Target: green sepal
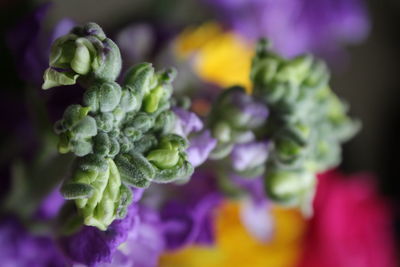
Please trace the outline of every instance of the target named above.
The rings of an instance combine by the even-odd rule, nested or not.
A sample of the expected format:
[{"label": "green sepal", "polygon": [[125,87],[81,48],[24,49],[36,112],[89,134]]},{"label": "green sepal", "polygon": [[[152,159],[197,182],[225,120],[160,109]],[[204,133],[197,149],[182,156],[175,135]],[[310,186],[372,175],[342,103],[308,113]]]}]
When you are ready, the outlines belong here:
[{"label": "green sepal", "polygon": [[153,166],[146,158],[139,154],[132,151],[124,154],[120,154],[115,158],[115,162],[118,168],[123,182],[131,186],[139,188],[145,188],[150,185],[150,181],[154,178],[155,174],[155,170]]},{"label": "green sepal", "polygon": [[124,80],[124,85],[131,87],[134,92],[140,92],[142,96],[143,95],[148,92],[151,88],[151,84],[153,79],[154,79],[154,68],[153,68],[151,63],[140,63],[130,68],[126,73]]},{"label": "green sepal", "polygon": [[122,183],[121,187],[120,188],[120,198],[119,202],[117,206],[116,217],[118,219],[122,219],[126,216],[127,212],[127,209],[132,201],[133,197],[133,195],[132,191],[129,187]]},{"label": "green sepal", "polygon": [[44,82],[42,86],[42,89],[46,90],[51,88],[53,87],[65,85],[71,85],[75,84],[77,79],[80,75],[69,72],[59,72],[56,70],[52,68],[47,68],[43,76]]},{"label": "green sepal", "polygon": [[187,178],[191,177],[194,171],[194,169],[192,165],[187,160],[183,159],[182,154],[179,161],[174,167],[165,169],[157,169],[156,175],[155,176],[152,180],[153,182],[158,183],[167,183]]},{"label": "green sepal", "polygon": [[94,189],[91,185],[83,183],[67,183],[62,186],[61,190],[60,190],[63,197],[68,200],[78,199],[83,198],[87,198],[91,197],[94,191]]}]

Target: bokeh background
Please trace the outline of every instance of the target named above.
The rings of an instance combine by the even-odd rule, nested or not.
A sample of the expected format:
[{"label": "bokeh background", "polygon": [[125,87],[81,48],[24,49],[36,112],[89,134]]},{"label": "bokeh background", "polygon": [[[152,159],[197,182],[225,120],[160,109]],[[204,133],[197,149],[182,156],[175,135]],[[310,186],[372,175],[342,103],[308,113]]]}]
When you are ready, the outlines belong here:
[{"label": "bokeh background", "polygon": [[[363,125],[362,130],[354,139],[345,145],[341,169],[347,172],[365,171],[375,173],[379,184],[380,193],[391,200],[394,216],[393,222],[397,233],[397,240],[400,240],[400,183],[398,166],[400,162],[400,77],[399,69],[400,55],[400,38],[398,24],[400,16],[400,2],[396,0],[365,0],[365,4],[368,23],[362,37],[358,41],[341,44],[340,51],[316,51],[329,62],[332,72],[332,89],[351,105],[351,114],[360,119]],[[134,39],[138,52],[145,51],[146,56],[132,55],[132,63],[142,59],[151,60],[163,58],[163,47],[180,32],[189,26],[198,26],[207,21],[219,21],[224,25],[220,11],[206,1],[194,0],[136,0],[132,1],[120,0],[84,0],[53,1],[44,20],[44,32],[51,32],[56,24],[61,20],[67,18],[79,24],[91,21],[97,22],[114,38],[118,38],[121,30],[133,25],[143,25],[136,33],[143,37]],[[24,148],[33,144],[32,136],[15,135],[16,120],[24,117],[27,112],[19,108],[18,100],[24,93],[23,88],[24,83],[18,73],[25,66],[18,65],[15,55],[6,39],[11,29],[45,1],[0,0],[0,33],[2,37],[0,47],[0,68],[1,82],[0,99],[2,97],[0,133],[0,158],[1,176],[6,177],[9,173],[9,161],[21,152],[30,155]],[[146,27],[150,27],[153,31],[151,36],[147,36]],[[0,191],[2,194],[8,190],[5,185]],[[162,65],[164,61],[160,59],[156,64]],[[151,50],[146,49],[146,45],[151,45]],[[57,117],[57,112],[51,115]],[[240,16],[239,12],[233,16]]]}]

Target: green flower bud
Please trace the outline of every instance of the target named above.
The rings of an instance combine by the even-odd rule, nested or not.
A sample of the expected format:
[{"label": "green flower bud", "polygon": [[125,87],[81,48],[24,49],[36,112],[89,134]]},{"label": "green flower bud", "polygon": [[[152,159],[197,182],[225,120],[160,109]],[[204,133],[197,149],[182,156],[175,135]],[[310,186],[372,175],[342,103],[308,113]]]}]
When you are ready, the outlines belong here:
[{"label": "green flower bud", "polygon": [[232,150],[234,146],[234,144],[232,143],[218,143],[217,145],[210,154],[209,157],[211,159],[217,160],[222,159],[229,155]]},{"label": "green flower bud", "polygon": [[225,143],[225,142],[229,142],[231,139],[231,129],[229,125],[225,122],[221,122],[223,121],[219,122],[214,126],[213,132],[213,136],[219,141]]},{"label": "green flower bud", "polygon": [[135,128],[137,130],[142,132],[146,132],[150,130],[150,128],[152,128],[154,124],[154,118],[143,112],[139,112],[128,125],[131,127]]},{"label": "green flower bud", "polygon": [[194,171],[194,170],[193,166],[185,159],[186,157],[181,154],[180,153],[180,158],[177,164],[171,168],[157,169],[157,171],[152,181],[158,183],[168,183],[174,181],[190,178]]},{"label": "green flower bud", "polygon": [[102,112],[106,112],[111,111],[118,105],[121,97],[121,89],[119,85],[117,83],[113,82],[109,82],[107,83],[103,83],[100,88],[98,92],[98,96],[100,109]]},{"label": "green flower bud", "polygon": [[73,125],[74,126],[82,119],[87,115],[90,109],[91,108],[86,108],[79,105],[72,105],[68,106],[64,113],[63,118],[63,126],[64,126],[68,129],[72,129]]},{"label": "green flower bud", "polygon": [[147,134],[143,136],[143,138],[138,141],[134,142],[133,146],[133,150],[137,153],[145,153],[150,149],[156,146],[157,144],[157,139],[154,135],[148,134]]},{"label": "green flower bud", "polygon": [[159,78],[161,82],[162,83],[167,84],[172,83],[172,81],[176,78],[177,74],[177,70],[174,68],[169,68],[164,71],[163,71],[159,74]]},{"label": "green flower bud", "polygon": [[131,140],[129,140],[129,138],[125,136],[121,136],[116,140],[118,140],[120,147],[120,151],[126,153],[124,152],[128,152],[132,149],[133,145]]},{"label": "green flower bud", "polygon": [[99,102],[97,96],[97,86],[94,86],[85,91],[83,98],[83,101],[84,105],[88,106],[92,112],[97,112],[99,108]]},{"label": "green flower bud", "polygon": [[71,151],[70,144],[70,137],[68,133],[63,133],[59,135],[58,149],[59,153],[64,154],[65,154]]},{"label": "green flower bud", "polygon": [[124,111],[119,107],[115,108],[112,112],[112,113],[114,117],[114,124],[117,125],[120,123],[121,123],[125,116],[126,115]]},{"label": "green flower bud", "polygon": [[91,226],[94,226],[104,231],[112,222],[117,217],[118,204],[120,200],[121,177],[115,164],[112,159],[108,159],[107,168],[105,172],[95,172],[95,179],[89,184],[94,187],[93,193],[89,198],[81,199],[77,199],[76,202],[78,208],[84,219],[84,224]]},{"label": "green flower bud", "polygon": [[76,124],[71,130],[73,134],[74,134],[76,138],[85,138],[94,136],[97,134],[97,130],[96,121],[93,117],[87,116],[83,118],[78,122]]},{"label": "green flower bud", "polygon": [[158,108],[160,103],[163,96],[164,90],[163,86],[157,86],[157,87],[153,89],[145,96],[143,104],[144,104],[144,111],[151,113],[155,112]]},{"label": "green flower bud", "polygon": [[158,149],[150,151],[146,158],[155,165],[159,168],[162,169],[170,168],[174,166],[178,163],[179,157],[179,151],[178,151],[174,149]]},{"label": "green flower bud", "polygon": [[91,185],[83,183],[68,183],[63,185],[61,189],[61,193],[65,199],[70,200],[85,198],[88,198],[92,196],[94,192],[94,188]]},{"label": "green flower bud", "polygon": [[269,58],[256,63],[258,64],[253,64],[253,66],[250,75],[252,81],[256,84],[265,84],[271,82],[272,82],[272,80],[275,76],[277,72],[279,64],[278,60],[277,60],[273,58]]},{"label": "green flower bud", "polygon": [[161,133],[165,133],[172,132],[172,131],[175,126],[176,119],[176,115],[171,110],[167,110],[165,111],[160,113],[157,117],[155,121],[155,125],[154,125],[153,129],[157,131],[161,131]]},{"label": "green flower bud", "polygon": [[297,165],[299,160],[301,160],[304,156],[306,147],[299,145],[298,143],[291,139],[287,138],[280,138],[275,141],[275,150],[276,156],[280,163],[284,165]]},{"label": "green flower bud", "polygon": [[98,68],[94,69],[93,75],[95,80],[108,81],[115,81],[119,75],[122,67],[122,61],[120,51],[117,45],[110,39],[106,38],[103,42],[104,48],[102,52],[98,51],[98,55],[104,57],[104,59]]},{"label": "green flower bud", "polygon": [[120,199],[118,205],[117,204],[116,218],[121,219],[125,217],[127,213],[127,209],[129,205],[132,201],[133,195],[131,189],[127,186],[122,183],[120,189],[119,197]]},{"label": "green flower bud", "polygon": [[91,154],[84,157],[80,158],[77,159],[77,161],[76,165],[81,169],[84,171],[89,171],[104,172],[106,171],[108,166],[107,164],[107,160],[99,155]]},{"label": "green flower bud", "polygon": [[134,92],[139,92],[143,95],[148,92],[151,88],[152,84],[152,80],[154,79],[154,69],[150,63],[141,63],[134,66],[127,71],[124,81],[124,84],[130,87],[131,87]]},{"label": "green flower bud", "polygon": [[297,205],[301,205],[303,199],[309,192],[314,190],[315,184],[315,175],[310,172],[299,170],[294,171],[274,171],[268,172],[266,179],[266,191],[269,196],[272,200],[276,201],[281,204],[290,206]]},{"label": "green flower bud", "polygon": [[96,154],[104,157],[108,155],[110,151],[111,145],[110,139],[106,133],[99,133],[94,139],[94,153],[96,153]]},{"label": "green flower bud", "polygon": [[121,179],[127,184],[134,187],[141,188],[145,188],[149,186],[150,182],[155,176],[155,170],[151,163],[147,159],[141,155],[137,153],[133,152],[128,152],[130,153],[120,154],[115,158],[115,162],[121,175]]},{"label": "green flower bud", "polygon": [[119,105],[123,111],[127,112],[136,111],[141,108],[141,101],[142,99],[140,94],[129,89],[129,87],[127,87],[127,89],[122,90],[122,94],[120,103]]},{"label": "green flower bud", "polygon": [[120,151],[120,146],[117,140],[115,139],[117,138],[110,138],[110,145],[109,156],[112,158],[116,156]]},{"label": "green flower bud", "polygon": [[114,118],[113,113],[107,112],[95,116],[96,124],[98,129],[103,131],[107,133],[111,131],[114,125]]},{"label": "green flower bud", "polygon": [[119,50],[115,43],[105,37],[104,33],[98,25],[93,22],[82,27],[75,27],[70,33],[59,38],[53,43],[49,60],[49,66],[44,75],[44,80],[43,89],[48,89],[55,86],[75,84],[78,77],[87,75],[89,79],[100,81],[112,81],[116,79],[119,74],[121,67],[121,58]]},{"label": "green flower bud", "polygon": [[71,150],[76,156],[81,157],[82,157],[92,152],[92,144],[90,141],[86,140],[72,140],[71,143]]}]

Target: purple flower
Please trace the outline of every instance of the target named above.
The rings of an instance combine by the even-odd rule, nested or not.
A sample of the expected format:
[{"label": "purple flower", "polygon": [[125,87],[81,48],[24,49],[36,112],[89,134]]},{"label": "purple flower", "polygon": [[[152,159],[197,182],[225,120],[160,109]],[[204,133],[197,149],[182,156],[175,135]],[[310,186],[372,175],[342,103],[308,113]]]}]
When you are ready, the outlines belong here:
[{"label": "purple flower", "polygon": [[231,175],[231,180],[234,184],[247,193],[247,198],[243,199],[240,212],[240,217],[243,224],[246,228],[249,233],[255,238],[263,242],[267,242],[273,233],[273,220],[269,212],[270,203],[267,198],[265,193],[263,181],[263,177],[262,176],[254,178],[247,178],[241,177],[237,175]]},{"label": "purple flower", "polygon": [[122,56],[124,60],[124,65],[129,66],[147,59],[152,51],[155,45],[155,33],[150,25],[146,24],[134,24],[126,27],[117,34],[116,38],[116,42],[121,52]]},{"label": "purple flower", "polygon": [[65,266],[65,260],[61,253],[57,249],[52,239],[45,236],[36,236],[26,231],[19,222],[10,218],[1,220],[0,225],[0,241],[1,247],[0,252],[1,266],[35,267],[49,266],[47,267]]},{"label": "purple flower", "polygon": [[174,111],[177,116],[177,120],[175,126],[174,132],[179,135],[187,137],[190,135],[189,139],[190,145],[186,151],[188,156],[189,162],[195,167],[199,166],[206,161],[208,157],[211,152],[215,147],[217,143],[216,139],[213,138],[208,130],[202,132],[196,135],[191,135],[193,133],[198,132],[203,129],[203,123],[199,117],[195,113],[179,108],[175,108]]},{"label": "purple flower", "polygon": [[249,201],[242,201],[241,204],[240,214],[240,218],[242,223],[246,229],[253,237],[262,242],[266,242],[273,236],[274,230],[274,221],[269,211],[269,203],[265,201],[265,202],[258,204],[253,203],[255,202]]},{"label": "purple flower", "polygon": [[68,19],[61,20],[56,26],[50,36],[45,33],[42,24],[51,6],[50,2],[42,5],[11,29],[7,36],[7,44],[15,59],[15,64],[21,79],[36,84],[41,84],[43,80],[43,74],[48,64],[48,56],[51,44],[56,38],[69,32],[70,29],[74,26],[74,22]]},{"label": "purple flower", "polygon": [[158,258],[164,251],[164,239],[162,233],[162,225],[158,213],[151,209],[143,206],[139,206],[139,224],[131,230],[128,235],[127,240],[118,247],[113,256],[111,264],[101,264],[100,266],[116,266],[123,267],[121,266],[132,267],[156,267],[158,264]]},{"label": "purple flower", "polygon": [[266,37],[272,40],[276,49],[287,56],[293,56],[305,52],[330,52],[337,49],[343,43],[349,43],[358,42],[365,38],[369,30],[369,24],[366,10],[362,0],[250,0],[246,1],[236,0],[203,0],[215,8],[219,17],[228,24],[231,28],[250,39],[255,40],[261,37]]},{"label": "purple flower", "polygon": [[50,219],[55,217],[58,213],[65,201],[64,197],[61,194],[58,187],[56,189],[52,191],[49,195],[47,195],[36,212],[35,216],[41,219]]},{"label": "purple flower", "polygon": [[100,263],[112,262],[113,256],[120,244],[127,240],[129,232],[137,226],[139,222],[138,211],[138,207],[136,203],[132,203],[125,218],[120,220],[115,220],[106,231],[102,231],[94,227],[87,226],[83,226],[80,231],[70,236],[65,236],[60,239],[60,245],[65,253],[73,262],[85,264],[89,266],[95,266]]},{"label": "purple flower", "polygon": [[190,139],[190,145],[188,149],[186,150],[188,157],[189,162],[195,167],[196,167],[200,165],[206,161],[208,157],[211,152],[215,147],[217,143],[216,139],[212,138],[211,134],[209,130],[207,130],[194,137]]},{"label": "purple flower", "polygon": [[261,102],[256,101],[252,96],[245,93],[241,91],[237,91],[232,94],[232,103],[234,107],[240,111],[242,118],[246,123],[249,127],[253,128],[258,127],[263,124],[269,115],[269,111],[265,104]]},{"label": "purple flower", "polygon": [[175,186],[176,192],[171,195],[175,196],[168,202],[164,206],[161,211],[161,217],[163,224],[164,234],[167,248],[172,250],[181,248],[194,243],[208,245],[213,244],[214,240],[214,232],[213,221],[214,211],[222,199],[222,197],[217,190],[214,175],[208,172],[201,170],[197,170],[191,179],[189,183],[183,186]]},{"label": "purple flower", "polygon": [[184,109],[180,108],[174,108],[174,113],[175,113],[177,117],[177,121],[175,125],[175,129],[174,130],[176,134],[183,136],[187,136],[191,133],[200,131],[203,127],[203,123],[198,116],[194,113]]},{"label": "purple flower", "polygon": [[126,241],[129,235],[134,232],[140,223],[139,211],[139,207],[137,203],[143,194],[143,189],[134,189],[134,198],[132,203],[129,207],[126,217],[120,220],[116,220],[110,225],[106,231],[102,231],[94,227],[84,226],[76,233],[70,236],[65,236],[60,238],[60,245],[65,253],[73,262],[85,264],[91,266],[95,266],[101,263],[108,263],[112,262],[114,255],[121,244]]},{"label": "purple flower", "polygon": [[268,157],[268,153],[269,143],[265,141],[263,142],[250,142],[248,143],[235,145],[235,146],[231,154],[232,163],[233,167],[236,171],[243,171],[254,168],[261,165],[265,163]]}]

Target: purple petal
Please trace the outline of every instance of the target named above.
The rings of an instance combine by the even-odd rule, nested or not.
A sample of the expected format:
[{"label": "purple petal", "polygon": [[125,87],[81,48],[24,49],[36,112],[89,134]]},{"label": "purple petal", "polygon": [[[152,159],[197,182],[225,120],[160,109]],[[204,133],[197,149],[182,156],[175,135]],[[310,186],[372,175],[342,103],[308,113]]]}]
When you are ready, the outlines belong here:
[{"label": "purple petal", "polygon": [[186,150],[188,157],[189,162],[195,167],[199,166],[200,165],[206,161],[208,157],[211,152],[215,147],[217,143],[216,139],[212,138],[210,131],[207,130],[200,134],[190,139],[190,145],[188,149]]},{"label": "purple petal", "polygon": [[60,244],[66,254],[73,262],[85,264],[91,266],[93,266],[99,263],[107,262],[111,262],[114,254],[121,243],[125,242],[131,232],[134,231],[139,223],[138,208],[137,203],[132,203],[129,208],[126,217],[123,219],[114,221],[105,232],[93,227],[85,226],[78,232],[70,236],[62,237],[60,240]]},{"label": "purple petal", "polygon": [[306,52],[319,52],[340,50],[340,46],[344,43],[349,43],[360,42],[367,36],[370,27],[364,1],[360,0],[282,0],[278,1],[272,0],[250,0],[246,1],[238,0],[203,0],[216,10],[219,17],[229,26],[235,31],[252,40],[256,40],[261,37],[267,37],[271,39],[275,48],[285,55],[290,57]]},{"label": "purple petal", "polygon": [[234,184],[235,184],[247,192],[250,198],[254,203],[256,205],[262,205],[267,201],[266,194],[264,188],[264,186],[263,177],[249,178],[244,178],[237,175],[231,175],[231,177],[230,177]]},{"label": "purple petal", "polygon": [[203,123],[197,115],[192,112],[179,108],[174,108],[174,111],[178,118],[175,129],[176,134],[181,135],[186,137],[191,133],[200,131],[203,127]]},{"label": "purple petal", "polygon": [[11,218],[1,220],[0,225],[0,241],[1,247],[0,252],[1,266],[37,267],[46,266],[66,266],[66,260],[58,250],[53,240],[45,236],[36,236],[26,231],[19,222]]},{"label": "purple petal", "polygon": [[139,212],[140,223],[137,226],[134,231],[130,233],[126,242],[120,245],[114,256],[111,264],[103,264],[100,266],[124,266],[129,267],[133,266],[138,267],[157,267],[159,257],[164,251],[164,238],[162,232],[162,225],[158,213],[153,210],[140,205]]},{"label": "purple petal", "polygon": [[135,24],[124,28],[123,30],[119,32],[116,38],[116,41],[120,49],[125,62],[130,65],[144,60],[149,56],[151,51],[155,44],[155,38],[153,30],[150,25],[146,24]]},{"label": "purple petal", "polygon": [[36,213],[36,217],[40,218],[41,219],[50,219],[55,217],[58,213],[62,206],[65,202],[65,200],[61,194],[59,190],[59,188],[57,188],[51,192],[42,202],[37,212]]},{"label": "purple petal", "polygon": [[178,249],[193,243],[212,244],[214,240],[214,232],[212,226],[214,208],[219,204],[221,197],[217,194],[210,194],[205,196],[194,205],[187,204],[189,202],[172,201],[166,204],[162,210],[161,214],[163,223],[164,234],[167,248],[171,250]]},{"label": "purple petal", "polygon": [[267,142],[249,142],[251,143],[241,144],[235,145],[231,155],[233,165],[234,169],[238,171],[242,171],[256,167],[266,162],[268,157],[268,153],[269,143]]},{"label": "purple petal", "polygon": [[73,20],[68,18],[64,18],[59,21],[54,28],[52,33],[51,42],[52,42],[61,36],[68,34],[73,27],[77,25],[76,24]]},{"label": "purple petal", "polygon": [[251,235],[258,240],[262,242],[266,242],[272,237],[274,229],[273,219],[269,211],[269,206],[267,202],[263,202],[262,204],[256,204],[252,201],[243,201],[241,206],[240,215],[241,220],[243,224]]}]

